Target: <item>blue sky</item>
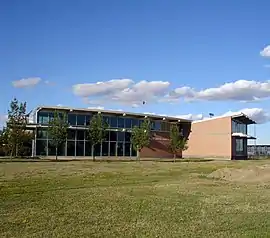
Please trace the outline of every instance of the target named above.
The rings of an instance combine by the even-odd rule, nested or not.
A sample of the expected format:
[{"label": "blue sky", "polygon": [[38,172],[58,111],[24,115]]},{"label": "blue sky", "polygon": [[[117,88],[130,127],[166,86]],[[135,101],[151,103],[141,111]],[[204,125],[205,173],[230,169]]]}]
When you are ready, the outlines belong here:
[{"label": "blue sky", "polygon": [[[209,0],[171,1],[159,0],[135,1],[117,0],[67,1],[1,0],[0,11],[0,27],[1,31],[0,46],[0,76],[2,85],[0,112],[2,120],[6,114],[10,100],[15,97],[22,101],[27,101],[29,110],[39,105],[59,105],[78,107],[103,107],[107,109],[119,109],[131,111],[183,116],[194,119],[206,118],[209,112],[219,115],[230,112],[243,111],[262,124],[257,126],[258,143],[270,143],[270,139],[266,131],[270,131],[270,111],[269,107],[270,87],[269,79],[270,75],[270,48],[269,15],[270,1],[264,0],[259,2],[239,0],[219,1]],[[142,105],[144,99],[147,103]]]}]

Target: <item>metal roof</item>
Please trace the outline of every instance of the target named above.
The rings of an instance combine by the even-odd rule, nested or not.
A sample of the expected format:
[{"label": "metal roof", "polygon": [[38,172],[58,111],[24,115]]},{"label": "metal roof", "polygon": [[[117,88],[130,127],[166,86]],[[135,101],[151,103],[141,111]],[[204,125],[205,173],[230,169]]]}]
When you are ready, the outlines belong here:
[{"label": "metal roof", "polygon": [[109,114],[120,115],[125,116],[129,116],[141,118],[145,118],[148,117],[155,120],[164,120],[172,122],[190,122],[191,124],[191,120],[181,118],[173,117],[168,116],[151,114],[143,113],[139,113],[129,112],[117,110],[111,110],[95,109],[81,108],[77,108],[58,106],[41,106],[36,109],[38,110],[62,110],[66,111],[83,112],[91,112]]}]

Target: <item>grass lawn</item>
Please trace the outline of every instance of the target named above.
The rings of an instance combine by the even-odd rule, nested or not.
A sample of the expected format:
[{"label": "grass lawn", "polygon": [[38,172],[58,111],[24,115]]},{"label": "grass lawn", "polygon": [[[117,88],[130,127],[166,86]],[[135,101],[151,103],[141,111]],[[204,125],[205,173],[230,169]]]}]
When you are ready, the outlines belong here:
[{"label": "grass lawn", "polygon": [[242,168],[246,166],[270,163],[266,161],[190,162],[152,162],[148,161],[140,162],[94,162],[89,161],[53,162],[14,162],[0,161],[0,237],[268,237],[270,233],[270,184],[264,183],[239,183],[207,178],[208,174],[221,167],[233,167]]}]

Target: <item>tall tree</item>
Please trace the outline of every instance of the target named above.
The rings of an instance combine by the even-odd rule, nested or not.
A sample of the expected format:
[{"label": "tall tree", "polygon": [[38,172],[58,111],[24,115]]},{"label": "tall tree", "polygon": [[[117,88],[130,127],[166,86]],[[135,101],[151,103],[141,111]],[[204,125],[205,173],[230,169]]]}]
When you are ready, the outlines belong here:
[{"label": "tall tree", "polygon": [[187,141],[185,137],[180,133],[179,128],[178,126],[174,124],[174,125],[171,126],[170,133],[170,138],[169,149],[173,154],[174,158],[174,162],[176,158],[176,153],[179,151],[183,151],[187,149],[188,149]]},{"label": "tall tree", "polygon": [[140,160],[140,153],[142,148],[145,147],[149,146],[151,141],[151,123],[149,119],[145,119],[141,125],[133,127],[131,137],[131,142],[133,147],[137,152],[137,159]]},{"label": "tall tree", "polygon": [[20,102],[15,98],[11,101],[10,105],[10,109],[8,111],[7,129],[6,129],[5,133],[8,145],[10,149],[10,156],[18,156],[22,150],[23,148],[23,143],[25,136],[27,120],[26,109],[26,102]]},{"label": "tall tree", "polygon": [[95,146],[102,143],[105,140],[107,132],[108,124],[103,120],[102,115],[98,113],[93,116],[90,122],[88,129],[88,137],[91,143],[92,147],[93,161],[95,161]]},{"label": "tall tree", "polygon": [[50,141],[51,145],[55,147],[56,159],[57,161],[58,157],[58,152],[59,146],[61,146],[66,142],[68,131],[69,123],[68,125],[67,114],[65,113],[60,113],[59,111],[55,111],[54,113],[54,117],[50,119],[49,123],[48,132],[49,135],[51,140]]}]

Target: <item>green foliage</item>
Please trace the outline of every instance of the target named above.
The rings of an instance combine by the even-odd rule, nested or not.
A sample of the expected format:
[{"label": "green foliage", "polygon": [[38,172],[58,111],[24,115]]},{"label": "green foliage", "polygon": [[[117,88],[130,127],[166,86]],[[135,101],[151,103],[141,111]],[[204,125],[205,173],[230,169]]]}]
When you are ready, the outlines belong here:
[{"label": "green foliage", "polygon": [[169,149],[174,155],[174,159],[175,157],[177,152],[179,151],[183,151],[187,149],[188,149],[187,141],[186,138],[181,135],[179,131],[179,127],[175,124],[171,126],[170,133],[170,138]]},{"label": "green foliage", "polygon": [[133,127],[132,132],[131,138],[131,142],[134,148],[137,152],[138,157],[140,157],[140,152],[143,147],[148,147],[151,141],[151,123],[149,119],[147,119],[143,121],[143,123],[139,126],[137,126]]},{"label": "green foliage", "polygon": [[97,114],[93,116],[90,122],[88,129],[88,137],[91,142],[92,146],[93,159],[95,158],[95,154],[94,151],[95,145],[100,144],[103,142],[106,137],[106,136],[108,125],[103,119],[101,115],[102,114]]},{"label": "green foliage", "polygon": [[56,158],[57,160],[58,149],[62,144],[66,142],[67,135],[68,131],[69,123],[68,125],[67,117],[66,113],[61,113],[57,111],[54,112],[54,116],[49,122],[48,133],[51,139],[50,142],[55,148],[56,152]]},{"label": "green foliage", "polygon": [[10,105],[10,109],[8,110],[8,114],[7,127],[4,133],[4,138],[6,141],[6,153],[9,153],[11,157],[12,156],[17,156],[22,155],[22,154],[24,150],[24,143],[26,139],[30,139],[27,137],[26,128],[27,121],[26,110],[26,102],[20,102],[15,98],[11,101]]},{"label": "green foliage", "polygon": [[6,129],[7,128],[3,128],[3,130],[0,130],[0,156],[4,156],[10,154],[9,152],[7,141],[7,133],[5,133]]}]

